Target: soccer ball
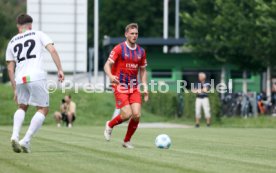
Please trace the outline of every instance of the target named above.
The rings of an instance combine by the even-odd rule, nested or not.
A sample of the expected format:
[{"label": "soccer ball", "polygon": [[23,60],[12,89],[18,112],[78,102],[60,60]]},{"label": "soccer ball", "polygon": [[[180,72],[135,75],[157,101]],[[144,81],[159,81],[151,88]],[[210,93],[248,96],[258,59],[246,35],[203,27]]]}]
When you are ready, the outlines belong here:
[{"label": "soccer ball", "polygon": [[171,145],[171,140],[169,136],[165,134],[160,134],[162,135],[159,135],[156,137],[155,144],[157,148],[166,149],[168,149]]}]

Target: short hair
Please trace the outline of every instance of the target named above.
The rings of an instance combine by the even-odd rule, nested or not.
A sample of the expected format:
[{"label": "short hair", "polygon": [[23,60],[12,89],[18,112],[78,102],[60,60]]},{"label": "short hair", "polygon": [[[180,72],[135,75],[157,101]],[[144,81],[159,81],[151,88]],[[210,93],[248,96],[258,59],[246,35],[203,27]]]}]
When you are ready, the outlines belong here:
[{"label": "short hair", "polygon": [[128,24],[125,28],[125,32],[128,32],[129,29],[134,29],[135,27],[138,31],[138,24],[136,23],[132,23]]},{"label": "short hair", "polygon": [[26,14],[22,14],[18,15],[16,19],[16,23],[19,25],[23,25],[26,24],[34,22],[33,21],[33,19],[30,15]]}]

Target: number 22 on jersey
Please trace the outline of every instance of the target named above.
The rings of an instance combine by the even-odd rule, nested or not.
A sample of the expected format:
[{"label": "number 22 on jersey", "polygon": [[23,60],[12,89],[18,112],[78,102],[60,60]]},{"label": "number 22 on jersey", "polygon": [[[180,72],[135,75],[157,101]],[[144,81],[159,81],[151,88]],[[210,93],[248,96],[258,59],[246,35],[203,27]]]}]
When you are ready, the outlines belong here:
[{"label": "number 22 on jersey", "polygon": [[[29,59],[36,58],[36,55],[33,55],[31,54],[35,46],[35,41],[33,39],[29,39],[24,42],[24,44],[20,43],[15,45],[13,49],[14,53],[17,53],[17,55],[16,55],[18,63],[20,63],[22,61],[26,60],[26,58]],[[24,48],[28,48],[27,49],[26,55],[21,55]]]}]

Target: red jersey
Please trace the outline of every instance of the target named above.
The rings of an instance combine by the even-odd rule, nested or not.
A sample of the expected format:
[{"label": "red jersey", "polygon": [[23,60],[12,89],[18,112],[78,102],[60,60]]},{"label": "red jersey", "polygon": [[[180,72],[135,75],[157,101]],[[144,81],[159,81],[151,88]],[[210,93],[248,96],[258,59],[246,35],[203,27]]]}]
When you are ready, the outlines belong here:
[{"label": "red jersey", "polygon": [[132,83],[130,82],[133,81],[132,84],[135,86],[138,82],[137,78],[138,72],[140,67],[145,67],[147,64],[146,57],[146,53],[144,49],[137,44],[136,43],[136,48],[133,48],[133,49],[128,46],[126,42],[122,42],[114,47],[110,54],[109,59],[110,60],[114,63],[111,70],[112,75],[113,75],[117,76],[120,82],[128,85]]}]

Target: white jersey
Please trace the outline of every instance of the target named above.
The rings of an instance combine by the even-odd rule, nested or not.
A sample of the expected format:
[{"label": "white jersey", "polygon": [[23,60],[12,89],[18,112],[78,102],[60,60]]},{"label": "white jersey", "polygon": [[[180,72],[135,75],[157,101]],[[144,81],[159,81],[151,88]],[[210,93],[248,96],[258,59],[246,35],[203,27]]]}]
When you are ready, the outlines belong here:
[{"label": "white jersey", "polygon": [[43,65],[43,59],[42,55],[44,47],[49,44],[53,44],[53,41],[44,33],[40,31],[30,30],[18,34],[11,39],[8,45],[6,52],[6,61],[16,61],[15,78],[16,84],[20,84],[39,80],[46,79],[47,74],[44,70]]}]

